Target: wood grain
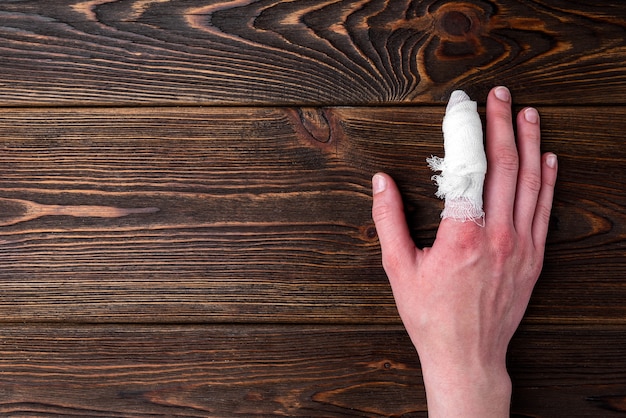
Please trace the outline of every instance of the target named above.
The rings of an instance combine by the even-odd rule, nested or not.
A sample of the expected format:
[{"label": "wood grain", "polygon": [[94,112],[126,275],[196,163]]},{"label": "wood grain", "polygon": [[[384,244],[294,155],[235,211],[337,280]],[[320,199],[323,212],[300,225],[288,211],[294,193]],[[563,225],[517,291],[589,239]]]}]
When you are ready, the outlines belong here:
[{"label": "wood grain", "polygon": [[427,417],[419,360],[400,322],[381,263],[376,231],[370,217],[370,176],[379,169],[391,173],[402,188],[410,230],[419,247],[433,243],[441,209],[424,159],[442,153],[440,124],[444,103],[453,89],[462,88],[482,103],[493,84],[509,85],[516,103],[538,106],[542,116],[543,148],[558,153],[560,170],[544,268],[524,320],[510,346],[508,364],[514,386],[511,417],[621,417],[626,411],[626,153],[623,135],[626,130],[626,3],[622,1],[512,0],[337,0],[288,1],[284,0],[17,0],[0,2],[0,416],[129,417]]},{"label": "wood grain", "polygon": [[425,410],[423,390],[414,352],[407,343],[407,337],[396,329],[288,326],[270,327],[248,326],[173,326],[141,327],[125,325],[121,326],[4,327],[0,333],[2,344],[0,348],[0,411],[7,415],[31,414],[36,415],[55,414],[65,416],[139,417],[148,416],[190,417],[269,416],[391,416]]},{"label": "wood grain", "polygon": [[[425,158],[442,152],[440,125],[443,109],[432,107],[400,107],[392,108],[244,108],[6,109],[0,116],[0,221],[23,216],[23,203],[65,207],[79,212],[43,216],[0,227],[0,321],[145,322],[196,322],[399,323],[387,280],[380,266],[380,251],[370,213],[370,175],[379,170],[389,171],[398,181],[404,194],[408,219],[418,246],[431,244],[434,238],[441,204],[435,196]],[[527,314],[531,323],[626,323],[625,185],[626,153],[621,132],[626,131],[626,114],[623,108],[540,108],[545,129],[544,147],[560,156],[560,176],[545,266]],[[612,131],[595,132],[597,126],[612,125]],[[103,217],[102,209],[119,216]]]},{"label": "wood grain", "polygon": [[624,67],[626,4],[619,0],[596,2],[490,0],[436,1],[243,1],[48,0],[23,0],[0,2],[0,105],[10,106],[51,105],[225,104],[350,105],[408,103],[442,103],[454,88],[464,88],[482,99],[494,84],[508,84],[521,101],[538,104],[597,104],[622,103],[626,90],[626,71]]},{"label": "wood grain", "polygon": [[626,358],[626,344],[623,326],[604,326],[597,324],[586,326],[555,326],[546,323],[539,325],[522,325],[509,346],[508,366],[513,382],[512,416],[521,418],[570,416],[575,417],[602,417],[621,416],[626,412],[623,403],[626,393],[626,377],[623,372],[626,368],[621,365],[622,359]]},{"label": "wood grain", "polygon": [[[140,417],[154,416],[185,417],[285,416],[364,417],[425,417],[425,400],[417,357],[402,327],[213,325],[205,326],[78,326],[14,325],[0,329],[0,411],[6,416],[49,416]],[[626,395],[626,331],[623,326],[528,326],[522,328],[513,341],[510,353],[510,369],[515,387],[512,417],[555,417],[567,410],[570,417],[622,416],[623,408],[607,399]]]}]

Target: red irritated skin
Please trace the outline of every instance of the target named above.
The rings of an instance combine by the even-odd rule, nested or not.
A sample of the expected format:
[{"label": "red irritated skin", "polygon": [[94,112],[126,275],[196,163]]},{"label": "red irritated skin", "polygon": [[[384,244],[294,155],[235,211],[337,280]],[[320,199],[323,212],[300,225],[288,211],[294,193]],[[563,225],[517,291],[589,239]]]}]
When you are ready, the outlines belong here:
[{"label": "red irritated skin", "polygon": [[373,203],[372,212],[381,245],[383,266],[388,276],[399,313],[420,358],[426,391],[430,417],[509,417],[511,382],[506,369],[505,360],[508,345],[524,314],[533,289],[541,270],[557,172],[557,159],[553,153],[541,154],[539,114],[532,108],[523,109],[517,116],[517,142],[514,134],[510,92],[505,87],[497,87],[490,92],[487,100],[486,153],[488,165],[484,186],[484,227],[472,222],[460,222],[447,217],[441,221],[434,244],[429,248],[418,249],[410,237],[398,188],[388,175],[379,173],[373,176]]}]

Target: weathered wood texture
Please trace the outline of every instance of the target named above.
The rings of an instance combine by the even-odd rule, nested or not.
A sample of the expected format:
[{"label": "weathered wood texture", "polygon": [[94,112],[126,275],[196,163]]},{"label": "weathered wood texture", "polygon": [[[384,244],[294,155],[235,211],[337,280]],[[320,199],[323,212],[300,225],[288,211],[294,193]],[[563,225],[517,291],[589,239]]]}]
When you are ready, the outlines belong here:
[{"label": "weathered wood texture", "polygon": [[622,103],[626,93],[626,68],[622,63],[626,48],[626,4],[622,1],[511,0],[421,1],[271,1],[55,0],[0,1],[0,105],[73,104],[282,104],[353,105],[407,102],[443,102],[452,89],[462,87],[481,98],[496,83],[512,87],[524,103]]},{"label": "weathered wood texture", "polygon": [[[28,326],[3,326],[0,332],[0,412],[4,416],[182,417],[289,416],[316,417],[426,417],[426,408],[419,364],[411,343],[401,327],[307,326],[257,326],[237,325],[215,326]],[[542,326],[522,328],[512,343],[510,369],[516,387],[512,411],[515,417],[618,417],[625,413],[623,392],[626,336],[622,327],[597,326]]]},{"label": "weathered wood texture", "polygon": [[[0,321],[10,321],[269,322],[398,323],[396,311],[380,261],[380,252],[371,216],[370,176],[378,170],[387,170],[398,179],[406,198],[409,220],[419,245],[428,245],[434,239],[440,208],[425,160],[431,154],[442,154],[440,126],[443,108],[329,108],[316,112],[310,109],[200,108],[9,110],[0,113],[0,213],[0,287]],[[545,267],[528,312],[528,321],[626,324],[626,269],[624,241],[626,220],[626,151],[622,136],[626,129],[626,109],[548,108],[543,109],[544,148],[558,153],[561,169]],[[597,132],[597,125],[611,124],[611,131]]]}]

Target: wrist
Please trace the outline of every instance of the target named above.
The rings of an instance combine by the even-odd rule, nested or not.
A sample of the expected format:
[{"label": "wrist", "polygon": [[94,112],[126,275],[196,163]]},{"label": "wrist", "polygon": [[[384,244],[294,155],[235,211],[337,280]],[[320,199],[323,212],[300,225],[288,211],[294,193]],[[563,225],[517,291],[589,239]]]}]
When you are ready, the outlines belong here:
[{"label": "wrist", "polygon": [[434,418],[465,417],[497,418],[510,417],[511,381],[504,365],[496,367],[448,367],[444,370],[431,371],[427,368],[423,370],[426,389],[429,417]]}]

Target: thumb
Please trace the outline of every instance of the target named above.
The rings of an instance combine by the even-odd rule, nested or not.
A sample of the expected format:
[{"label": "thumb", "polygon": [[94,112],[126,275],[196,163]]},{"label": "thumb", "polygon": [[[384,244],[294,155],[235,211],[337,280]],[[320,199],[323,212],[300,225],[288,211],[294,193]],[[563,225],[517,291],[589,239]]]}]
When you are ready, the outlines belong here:
[{"label": "thumb", "polygon": [[405,216],[401,195],[395,183],[388,175],[381,173],[376,173],[372,179],[373,195],[372,215],[380,242],[384,269],[390,278],[399,276],[402,272],[413,268],[419,253],[410,235]]}]

